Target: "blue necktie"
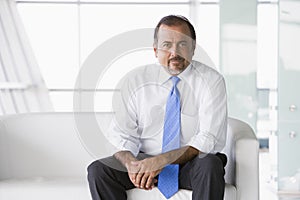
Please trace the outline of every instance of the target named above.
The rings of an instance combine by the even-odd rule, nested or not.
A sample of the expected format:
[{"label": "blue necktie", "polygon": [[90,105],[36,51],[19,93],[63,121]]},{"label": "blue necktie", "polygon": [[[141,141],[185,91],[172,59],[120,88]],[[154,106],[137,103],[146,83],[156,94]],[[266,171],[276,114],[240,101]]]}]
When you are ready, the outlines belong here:
[{"label": "blue necktie", "polygon": [[[166,106],[165,118],[164,123],[164,129],[163,138],[162,153],[164,153],[176,149],[180,148],[180,99],[178,90],[176,86],[180,79],[174,75],[172,78],[173,86],[168,98]],[[168,199],[175,194],[178,190],[178,184],[179,164],[170,164],[163,169],[159,175],[158,182],[158,188],[164,196]]]}]

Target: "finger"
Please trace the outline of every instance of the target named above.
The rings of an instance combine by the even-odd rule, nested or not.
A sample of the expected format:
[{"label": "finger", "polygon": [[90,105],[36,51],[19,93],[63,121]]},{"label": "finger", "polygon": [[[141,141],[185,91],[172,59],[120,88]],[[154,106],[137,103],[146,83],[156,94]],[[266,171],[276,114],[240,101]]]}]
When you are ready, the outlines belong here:
[{"label": "finger", "polygon": [[132,183],[135,183],[135,179],[136,175],[135,173],[128,173],[128,175]]},{"label": "finger", "polygon": [[145,183],[146,185],[144,186],[148,189],[151,188],[151,187],[153,183],[153,178],[155,178],[151,175],[153,174],[149,174],[149,176],[147,178],[147,182]]},{"label": "finger", "polygon": [[137,179],[137,175],[139,174],[134,174],[132,178],[132,182],[135,186],[135,187],[139,188],[139,183]]},{"label": "finger", "polygon": [[137,186],[136,181],[137,176],[139,171],[139,168],[134,166],[134,167],[131,166],[128,171],[128,176],[129,174],[130,179],[133,183],[136,187]]},{"label": "finger", "polygon": [[151,191],[155,186],[155,185],[158,181],[155,177],[154,179],[153,177],[152,182],[149,188]]},{"label": "finger", "polygon": [[141,181],[140,188],[144,189],[148,189],[150,187],[147,187],[147,184],[150,176],[150,179],[153,179],[151,178],[149,173],[145,173],[142,178]]},{"label": "finger", "polygon": [[138,173],[136,176],[135,182],[136,186],[136,187],[140,187],[141,180],[143,176],[143,173]]},{"label": "finger", "polygon": [[154,185],[159,181],[155,178],[153,178],[152,181],[150,188],[152,189],[156,186]]}]

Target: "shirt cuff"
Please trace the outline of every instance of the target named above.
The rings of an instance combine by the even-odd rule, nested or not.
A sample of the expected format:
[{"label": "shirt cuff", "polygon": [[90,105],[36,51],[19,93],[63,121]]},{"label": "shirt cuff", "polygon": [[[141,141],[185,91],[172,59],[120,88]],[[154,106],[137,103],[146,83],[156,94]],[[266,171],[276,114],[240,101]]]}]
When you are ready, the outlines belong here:
[{"label": "shirt cuff", "polygon": [[137,156],[139,152],[140,146],[139,146],[132,142],[127,140],[123,140],[117,145],[115,145],[115,148],[113,150],[112,155],[120,151],[130,151],[133,155],[134,157],[138,157]]},{"label": "shirt cuff", "polygon": [[216,138],[212,135],[208,133],[198,133],[197,135],[193,136],[187,144],[189,146],[191,146],[199,150],[200,152],[205,153],[214,153],[215,151],[215,146],[217,142]]}]

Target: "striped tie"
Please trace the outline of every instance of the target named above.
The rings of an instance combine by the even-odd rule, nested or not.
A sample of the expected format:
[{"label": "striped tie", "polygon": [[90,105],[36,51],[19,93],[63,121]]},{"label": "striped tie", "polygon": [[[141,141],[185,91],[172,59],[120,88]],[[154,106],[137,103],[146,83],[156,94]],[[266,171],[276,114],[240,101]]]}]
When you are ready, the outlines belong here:
[{"label": "striped tie", "polygon": [[[166,111],[165,115],[163,139],[162,152],[163,153],[176,149],[180,148],[180,99],[178,90],[176,86],[180,79],[174,75],[172,78],[173,86],[168,98],[166,106]],[[164,196],[168,199],[175,194],[178,190],[178,184],[179,164],[170,164],[163,169],[159,175],[158,184],[158,188]]]}]

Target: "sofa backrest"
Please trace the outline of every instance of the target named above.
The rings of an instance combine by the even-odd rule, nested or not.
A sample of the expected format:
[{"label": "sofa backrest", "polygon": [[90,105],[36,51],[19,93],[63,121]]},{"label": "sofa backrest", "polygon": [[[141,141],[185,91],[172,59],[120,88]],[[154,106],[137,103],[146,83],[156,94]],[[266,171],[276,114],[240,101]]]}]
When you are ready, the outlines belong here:
[{"label": "sofa backrest", "polygon": [[[112,147],[103,135],[111,121],[112,117],[111,113],[75,113],[33,113],[29,114],[23,114],[0,117],[0,179],[11,178],[39,177],[56,176],[86,176],[86,168],[93,160],[105,157],[111,155]],[[227,183],[235,184],[235,143],[241,135],[247,134],[251,137],[255,137],[250,127],[245,123],[235,119],[229,118],[228,120],[227,143],[223,151],[228,157],[225,179]]]},{"label": "sofa backrest", "polygon": [[[23,114],[0,117],[0,179],[48,176],[86,176],[86,168],[91,161],[98,159],[107,155],[109,151],[105,151],[105,142],[101,134],[97,137],[100,141],[92,141],[98,145],[99,150],[102,154],[95,155],[85,145],[82,139],[87,138],[93,139],[89,134],[95,134],[96,130],[91,130],[89,127],[82,131],[77,130],[76,120],[83,121],[87,121],[91,115],[87,113],[80,114],[80,118],[75,119],[73,113],[35,113],[31,114]],[[106,127],[110,118],[108,114],[105,113],[101,114],[97,114],[97,119]]]},{"label": "sofa backrest", "polygon": [[252,128],[246,123],[237,119],[232,118],[228,118],[227,135],[226,144],[223,150],[223,151],[227,156],[228,161],[224,171],[226,171],[225,176],[226,183],[233,184],[231,185],[236,185],[236,155],[237,153],[236,144],[242,140],[249,140],[255,139],[256,141],[256,137],[254,133]]}]

